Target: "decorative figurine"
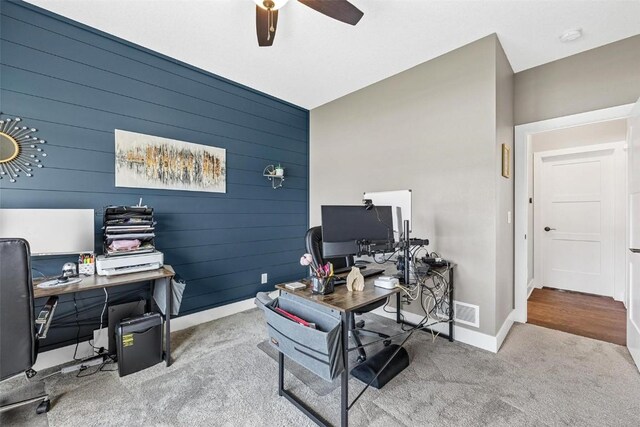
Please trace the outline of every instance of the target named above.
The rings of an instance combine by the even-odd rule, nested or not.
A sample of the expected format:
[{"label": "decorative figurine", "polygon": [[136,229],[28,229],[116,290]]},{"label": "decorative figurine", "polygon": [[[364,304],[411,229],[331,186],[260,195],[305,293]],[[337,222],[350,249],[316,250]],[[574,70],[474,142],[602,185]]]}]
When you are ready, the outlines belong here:
[{"label": "decorative figurine", "polygon": [[354,266],[351,270],[346,279],[346,284],[349,292],[358,291],[363,291],[365,283],[364,282],[364,278],[361,273],[359,268]]}]

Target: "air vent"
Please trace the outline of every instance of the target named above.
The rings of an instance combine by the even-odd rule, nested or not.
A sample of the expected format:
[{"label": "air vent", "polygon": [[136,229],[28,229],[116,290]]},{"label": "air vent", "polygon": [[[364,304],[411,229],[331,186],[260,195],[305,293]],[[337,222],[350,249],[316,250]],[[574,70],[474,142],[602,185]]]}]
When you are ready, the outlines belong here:
[{"label": "air vent", "polygon": [[462,302],[456,301],[454,299],[454,318],[456,323],[464,324],[476,327],[479,327],[479,306]]}]

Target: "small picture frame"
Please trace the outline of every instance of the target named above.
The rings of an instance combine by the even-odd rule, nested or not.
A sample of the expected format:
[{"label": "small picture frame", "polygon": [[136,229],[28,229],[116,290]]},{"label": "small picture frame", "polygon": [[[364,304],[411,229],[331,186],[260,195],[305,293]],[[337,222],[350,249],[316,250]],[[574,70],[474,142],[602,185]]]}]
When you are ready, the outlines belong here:
[{"label": "small picture frame", "polygon": [[510,162],[511,157],[510,154],[510,147],[506,144],[502,144],[502,176],[506,178],[510,178],[511,173]]}]

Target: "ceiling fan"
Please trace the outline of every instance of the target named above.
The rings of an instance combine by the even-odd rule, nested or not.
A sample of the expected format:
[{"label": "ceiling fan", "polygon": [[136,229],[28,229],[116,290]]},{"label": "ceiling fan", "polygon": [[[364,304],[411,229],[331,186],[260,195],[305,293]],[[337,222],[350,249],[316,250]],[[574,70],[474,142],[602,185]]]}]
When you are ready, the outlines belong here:
[{"label": "ceiling fan", "polygon": [[[286,4],[289,0],[253,0],[256,4],[256,26],[258,42],[259,46],[264,47],[271,46],[274,41],[278,18],[278,10]],[[297,0],[301,3],[327,16],[342,22],[352,25],[356,25],[365,14],[347,0]]]}]

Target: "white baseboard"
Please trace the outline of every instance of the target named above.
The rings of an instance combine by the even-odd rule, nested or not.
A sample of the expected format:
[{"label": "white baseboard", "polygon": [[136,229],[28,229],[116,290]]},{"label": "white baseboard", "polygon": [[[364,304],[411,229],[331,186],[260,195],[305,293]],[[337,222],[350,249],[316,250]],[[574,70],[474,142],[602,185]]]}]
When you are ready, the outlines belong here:
[{"label": "white baseboard", "polygon": [[[235,314],[255,308],[254,298],[249,299],[229,304],[207,310],[176,318],[171,320],[171,331],[173,332],[189,328],[204,323]],[[270,295],[273,299],[278,295],[278,291],[274,291]]]},{"label": "white baseboard", "polygon": [[[189,328],[197,325],[245,311],[249,310],[255,307],[254,298],[245,300],[199,312],[179,317],[171,320],[171,331],[173,332]],[[37,371],[64,364],[73,361],[76,344],[44,352],[39,354],[36,363],[33,368]],[[92,356],[94,353],[93,349],[88,342],[81,342],[78,346],[76,358],[80,359]],[[270,294],[273,297],[277,296],[277,291]]]},{"label": "white baseboard", "polygon": [[515,314],[516,313],[514,308],[509,314],[495,337],[496,341],[496,353],[500,349],[507,335],[514,323]]},{"label": "white baseboard", "polygon": [[[459,326],[454,324],[454,340],[460,342],[485,350],[495,353],[497,353],[505,338],[514,322],[513,318],[515,313],[515,309],[509,315],[500,329],[497,335],[493,336]],[[402,314],[408,322],[416,324],[422,320],[423,316],[403,310]],[[395,320],[397,314],[386,312],[380,308],[372,311],[372,313]],[[439,323],[430,328],[437,332],[448,334],[448,324],[444,323]]]},{"label": "white baseboard", "polygon": [[535,288],[540,288],[540,286],[537,286],[535,279],[532,278],[529,282],[527,286],[527,299],[528,299]]}]

